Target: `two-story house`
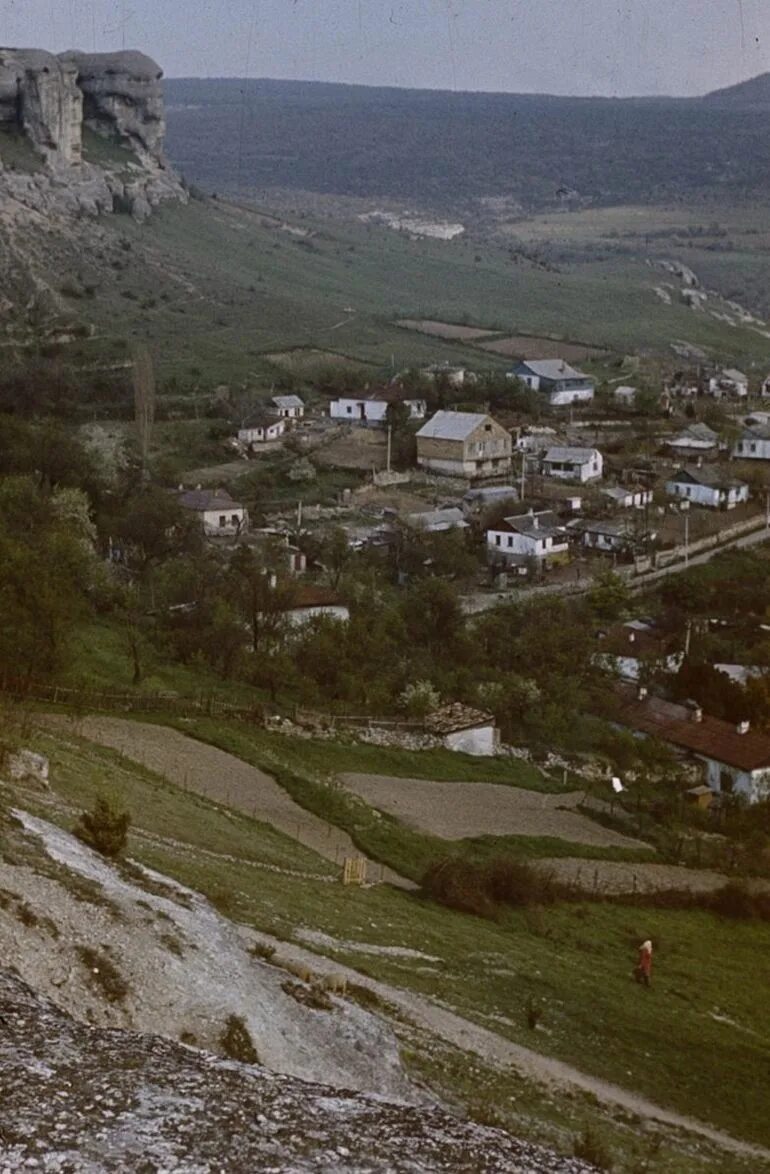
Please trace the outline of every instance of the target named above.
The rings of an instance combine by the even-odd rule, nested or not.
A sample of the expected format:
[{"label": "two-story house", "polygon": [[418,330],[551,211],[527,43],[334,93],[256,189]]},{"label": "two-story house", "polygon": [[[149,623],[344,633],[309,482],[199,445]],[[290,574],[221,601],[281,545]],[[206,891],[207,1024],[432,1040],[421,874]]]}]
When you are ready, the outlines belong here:
[{"label": "two-story house", "polygon": [[593,379],[559,359],[528,360],[520,360],[507,374],[511,378],[518,378],[532,390],[544,392],[552,406],[563,406],[573,403],[593,400],[595,389],[595,384]]},{"label": "two-story house", "polygon": [[512,438],[509,432],[488,414],[440,410],[418,430],[417,437],[417,466],[431,472],[473,480],[483,477],[508,476],[511,471]]}]

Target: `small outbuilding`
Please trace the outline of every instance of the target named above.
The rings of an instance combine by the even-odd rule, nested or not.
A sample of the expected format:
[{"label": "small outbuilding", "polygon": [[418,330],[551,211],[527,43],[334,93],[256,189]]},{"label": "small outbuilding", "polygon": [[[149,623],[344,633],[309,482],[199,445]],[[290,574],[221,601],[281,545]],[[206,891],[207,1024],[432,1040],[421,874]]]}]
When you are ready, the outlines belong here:
[{"label": "small outbuilding", "polygon": [[498,750],[500,743],[500,734],[492,714],[458,703],[452,703],[444,706],[430,714],[424,719],[424,725],[427,732],[441,738],[445,747],[450,750],[476,756],[493,756]]}]

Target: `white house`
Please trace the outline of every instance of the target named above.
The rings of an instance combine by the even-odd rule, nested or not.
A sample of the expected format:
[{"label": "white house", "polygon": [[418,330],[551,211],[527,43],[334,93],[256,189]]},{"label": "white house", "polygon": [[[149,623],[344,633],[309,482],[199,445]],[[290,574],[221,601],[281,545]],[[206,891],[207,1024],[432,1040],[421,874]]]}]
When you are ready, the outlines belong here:
[{"label": "white house", "polygon": [[659,630],[650,622],[639,619],[617,624],[608,630],[598,633],[598,651],[594,659],[600,665],[616,672],[625,680],[638,681],[644,667],[652,664],[666,672],[673,673],[679,671],[685,654],[676,648],[675,638]]},{"label": "white house", "polygon": [[736,794],[749,803],[754,803],[770,798],[770,736],[751,730],[748,720],[734,724],[705,714],[697,704],[680,705],[647,695],[646,690],[629,685],[618,685],[622,700],[617,720],[623,726],[646,736],[653,736],[686,753],[702,766],[706,782],[713,791]]},{"label": "white house", "polygon": [[426,400],[419,398],[405,398],[401,392],[395,389],[389,388],[369,392],[357,397],[344,396],[329,402],[329,413],[331,418],[352,423],[371,424],[385,424],[389,403],[401,402],[408,408],[411,419],[424,419],[427,409]]},{"label": "white house", "polygon": [[760,392],[762,398],[770,398],[770,374],[762,381]]},{"label": "white house", "polygon": [[561,359],[552,359],[532,360],[528,359],[518,362],[507,374],[509,378],[518,378],[528,387],[535,391],[541,391],[547,395],[549,404],[553,406],[563,406],[573,403],[593,400],[595,389],[595,384],[592,378],[573,368]]},{"label": "white house", "polygon": [[633,487],[611,486],[600,489],[600,493],[616,506],[625,509],[635,508],[640,509],[652,504],[653,499],[653,490],[638,486]]},{"label": "white house", "polygon": [[504,561],[507,556],[522,556],[540,559],[566,555],[569,549],[566,531],[558,524],[557,516],[551,511],[530,511],[526,514],[506,518],[494,529],[488,530],[486,536],[488,555],[491,561]]},{"label": "white house", "polygon": [[438,363],[419,370],[419,375],[425,379],[435,382],[441,379],[446,381],[449,386],[456,388],[462,387],[466,382],[475,383],[478,377],[472,372],[468,372],[465,368]]},{"label": "white house", "polygon": [[302,399],[296,395],[277,395],[270,398],[270,411],[279,418],[289,421],[296,421],[303,418],[305,413],[305,405]]},{"label": "white house", "polygon": [[749,488],[747,483],[731,478],[716,466],[705,466],[701,468],[685,467],[671,477],[665,484],[666,493],[670,496],[687,500],[696,504],[712,508],[732,509],[737,505],[748,500]]},{"label": "white house", "polygon": [[502,477],[510,475],[512,444],[511,435],[502,425],[485,413],[458,412],[441,410],[435,413],[416,433],[418,466],[431,472],[470,479],[486,477]]},{"label": "white house", "polygon": [[677,435],[666,439],[664,442],[666,446],[681,454],[694,453],[702,453],[717,450],[719,442],[718,434],[706,424],[701,422],[696,422]]},{"label": "white house", "polygon": [[500,735],[492,715],[469,707],[459,703],[451,703],[440,708],[427,716],[424,721],[426,731],[442,739],[444,746],[450,750],[476,756],[494,756],[500,745]]},{"label": "white house", "polygon": [[621,385],[614,389],[613,396],[614,400],[623,405],[632,405],[636,398],[637,392],[637,388],[633,386]]},{"label": "white house", "polygon": [[242,444],[249,445],[260,444],[279,440],[286,430],[286,421],[282,418],[275,418],[266,411],[255,413],[243,421],[237,432],[238,439]]},{"label": "white house", "polygon": [[708,394],[716,398],[721,398],[725,397],[742,399],[747,397],[749,384],[748,377],[738,369],[726,368],[709,379],[708,388]]},{"label": "white house", "polygon": [[196,489],[186,490],[181,486],[177,494],[177,500],[182,508],[195,514],[199,520],[203,530],[207,536],[232,536],[244,532],[248,526],[248,512],[242,504],[236,501],[223,489],[202,489],[199,485]]},{"label": "white house", "polygon": [[542,462],[542,472],[547,476],[561,479],[578,481],[582,483],[601,478],[603,471],[603,456],[597,449],[573,447],[551,447],[546,452]]},{"label": "white house", "polygon": [[770,427],[765,424],[747,427],[733,448],[733,457],[745,459],[770,460]]},{"label": "white house", "polygon": [[479,513],[490,507],[501,503],[508,502],[512,505],[519,500],[519,490],[515,487],[510,485],[481,487],[469,490],[463,495],[462,507],[466,516]]}]

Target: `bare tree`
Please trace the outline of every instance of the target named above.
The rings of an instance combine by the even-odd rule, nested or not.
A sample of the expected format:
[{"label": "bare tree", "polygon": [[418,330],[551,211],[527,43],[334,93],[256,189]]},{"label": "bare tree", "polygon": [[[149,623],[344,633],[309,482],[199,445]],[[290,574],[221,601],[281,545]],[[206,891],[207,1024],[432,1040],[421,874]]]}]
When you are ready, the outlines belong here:
[{"label": "bare tree", "polygon": [[155,416],[155,406],[156,394],[154,368],[152,358],[147,347],[143,345],[138,345],[134,348],[133,359],[133,372],[134,406],[140,457],[143,477],[147,479],[147,464],[152,432]]}]

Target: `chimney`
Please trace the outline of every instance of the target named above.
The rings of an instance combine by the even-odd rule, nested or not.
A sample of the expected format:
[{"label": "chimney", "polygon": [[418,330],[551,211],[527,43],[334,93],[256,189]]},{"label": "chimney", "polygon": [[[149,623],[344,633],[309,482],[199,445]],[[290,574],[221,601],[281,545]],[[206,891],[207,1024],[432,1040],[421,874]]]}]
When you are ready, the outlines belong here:
[{"label": "chimney", "polygon": [[648,693],[647,687],[643,685],[640,685],[637,690],[637,698],[640,702],[646,700]]},{"label": "chimney", "polygon": [[628,635],[628,638],[630,643],[634,643],[636,638],[636,635],[634,631],[630,631]]},{"label": "chimney", "polygon": [[695,722],[702,722],[703,718],[703,711],[700,705],[697,701],[691,699],[685,702],[685,706],[690,712],[690,719]]},{"label": "chimney", "polygon": [[736,730],[739,735],[744,735],[748,733],[750,728],[750,722],[747,720],[741,720],[737,725]]},{"label": "chimney", "polygon": [[533,528],[538,530],[539,526],[539,519],[537,516],[533,515]]}]

